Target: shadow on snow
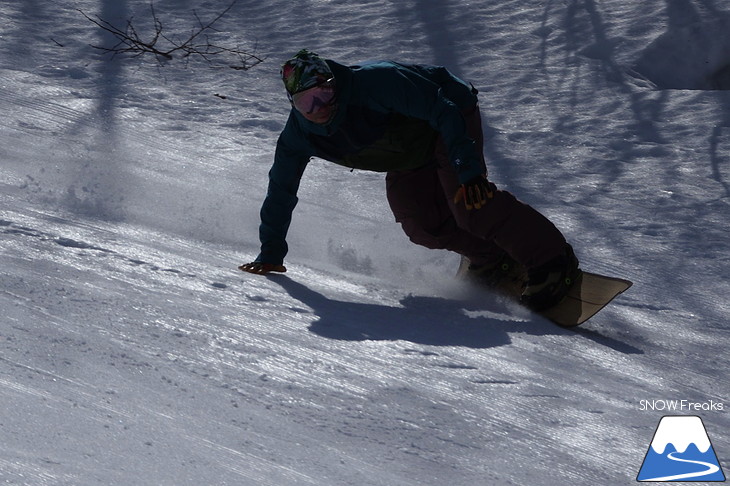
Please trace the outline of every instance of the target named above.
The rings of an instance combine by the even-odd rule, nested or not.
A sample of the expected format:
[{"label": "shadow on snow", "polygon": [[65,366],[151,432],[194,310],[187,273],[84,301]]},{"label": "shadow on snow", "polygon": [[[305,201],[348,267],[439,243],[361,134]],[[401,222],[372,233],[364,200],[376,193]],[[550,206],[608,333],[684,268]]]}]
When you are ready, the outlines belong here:
[{"label": "shadow on snow", "polygon": [[[511,344],[510,333],[521,333],[538,336],[557,335],[578,335],[624,354],[643,354],[642,350],[593,330],[584,329],[570,330],[558,327],[537,316],[511,316],[506,308],[503,313],[487,311],[482,303],[438,297],[416,296],[409,295],[400,300],[401,307],[386,305],[342,301],[331,299],[284,275],[275,275],[268,278],[282,287],[293,298],[310,307],[318,318],[309,327],[311,332],[330,339],[354,341],[374,340],[381,341],[401,340],[423,345],[442,346],[459,346],[476,349],[484,349]],[[483,314],[490,314],[495,317],[488,317]]]}]

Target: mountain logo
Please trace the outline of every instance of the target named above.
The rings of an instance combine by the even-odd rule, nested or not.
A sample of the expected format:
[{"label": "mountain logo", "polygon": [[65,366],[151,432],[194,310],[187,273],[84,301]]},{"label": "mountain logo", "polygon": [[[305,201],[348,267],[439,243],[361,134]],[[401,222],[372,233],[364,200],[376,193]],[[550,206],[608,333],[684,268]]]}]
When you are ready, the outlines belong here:
[{"label": "mountain logo", "polygon": [[660,420],[636,480],[642,482],[698,481],[707,482],[721,482],[726,480],[701,418],[697,416],[665,416]]}]

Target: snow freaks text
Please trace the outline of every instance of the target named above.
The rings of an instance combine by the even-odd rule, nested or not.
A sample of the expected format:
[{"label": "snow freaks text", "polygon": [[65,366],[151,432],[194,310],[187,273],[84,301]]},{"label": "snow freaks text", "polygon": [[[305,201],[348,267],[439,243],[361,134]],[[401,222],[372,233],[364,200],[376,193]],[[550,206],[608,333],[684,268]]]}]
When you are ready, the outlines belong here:
[{"label": "snow freaks text", "polygon": [[695,402],[687,400],[668,400],[664,399],[654,400],[648,400],[642,399],[639,403],[639,407],[640,411],[657,411],[680,412],[720,412],[724,410],[724,403],[711,400],[703,402]]}]

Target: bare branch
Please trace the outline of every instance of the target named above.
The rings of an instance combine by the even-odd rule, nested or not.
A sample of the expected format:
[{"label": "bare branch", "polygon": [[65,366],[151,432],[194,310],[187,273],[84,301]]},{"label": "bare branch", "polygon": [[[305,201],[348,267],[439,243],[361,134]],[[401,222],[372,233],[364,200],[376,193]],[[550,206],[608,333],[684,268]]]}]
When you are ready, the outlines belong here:
[{"label": "bare branch", "polygon": [[219,61],[234,69],[246,70],[262,62],[264,58],[253,53],[236,47],[221,46],[214,43],[209,34],[218,32],[214,25],[231,10],[238,0],[233,0],[225,9],[209,22],[205,23],[194,9],[193,14],[197,24],[185,40],[179,40],[166,33],[162,22],[158,16],[153,3],[149,3],[154,33],[148,36],[149,40],[143,40],[133,22],[133,18],[129,19],[124,30],[97,16],[94,18],[77,9],[85,18],[104,31],[115,37],[119,41],[113,47],[107,47],[92,45],[93,48],[108,52],[115,56],[119,54],[128,54],[135,58],[148,54],[153,56],[160,62],[164,60],[171,60],[178,56],[188,61],[192,57],[198,57],[213,65],[217,57],[234,60],[232,65],[230,61],[225,60]]}]

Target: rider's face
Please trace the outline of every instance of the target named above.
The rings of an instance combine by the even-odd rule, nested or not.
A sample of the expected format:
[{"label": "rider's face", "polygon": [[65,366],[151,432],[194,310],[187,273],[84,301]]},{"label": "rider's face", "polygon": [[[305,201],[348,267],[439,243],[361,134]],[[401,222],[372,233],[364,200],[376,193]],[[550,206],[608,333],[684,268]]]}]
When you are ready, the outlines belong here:
[{"label": "rider's face", "polygon": [[306,119],[315,123],[322,124],[329,122],[336,111],[336,95],[334,86],[330,83],[326,83],[308,89],[295,94],[291,96],[291,103]]}]

